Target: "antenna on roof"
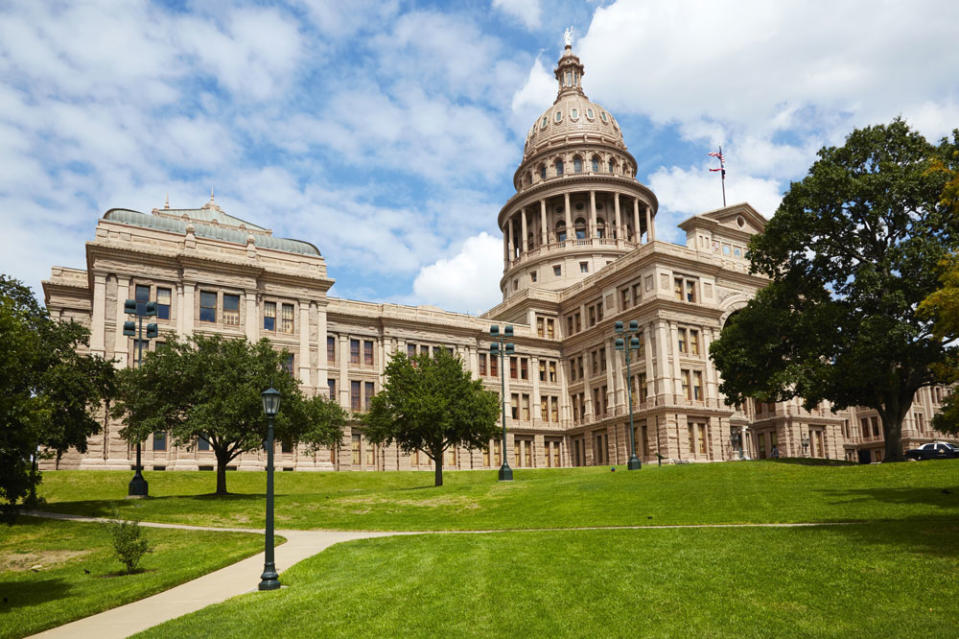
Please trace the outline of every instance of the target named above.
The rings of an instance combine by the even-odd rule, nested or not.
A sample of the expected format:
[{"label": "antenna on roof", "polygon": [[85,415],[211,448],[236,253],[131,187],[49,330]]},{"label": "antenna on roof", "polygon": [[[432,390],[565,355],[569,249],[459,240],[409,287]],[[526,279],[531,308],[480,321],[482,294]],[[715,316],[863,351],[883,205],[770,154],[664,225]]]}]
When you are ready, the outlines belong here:
[{"label": "antenna on roof", "polygon": [[168,209],[170,208],[169,199],[169,193],[167,192],[165,200],[164,209]]},{"label": "antenna on roof", "polygon": [[211,187],[211,194],[210,201],[213,202],[214,200],[214,189],[212,184]]}]

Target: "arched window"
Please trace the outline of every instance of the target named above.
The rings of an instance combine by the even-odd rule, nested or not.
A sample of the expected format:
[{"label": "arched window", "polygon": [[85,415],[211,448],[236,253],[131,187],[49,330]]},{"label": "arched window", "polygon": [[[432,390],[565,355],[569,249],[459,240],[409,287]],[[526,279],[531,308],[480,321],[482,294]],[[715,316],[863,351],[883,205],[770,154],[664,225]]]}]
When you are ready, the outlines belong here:
[{"label": "arched window", "polygon": [[540,179],[542,180],[546,180],[546,168],[545,164],[541,164],[540,166],[539,164],[539,169]]},{"label": "arched window", "polygon": [[564,172],[564,167],[562,158],[555,161],[555,170],[557,176],[562,176]]},{"label": "arched window", "polygon": [[596,238],[606,238],[606,226],[604,218],[598,217],[596,224]]},{"label": "arched window", "polygon": [[586,227],[586,223],[584,218],[577,218],[575,222],[575,235],[576,239],[586,239],[587,235]]},{"label": "arched window", "polygon": [[582,173],[583,169],[583,164],[582,159],[578,156],[574,156],[573,163],[574,173]]},{"label": "arched window", "polygon": [[591,160],[592,168],[593,173],[599,173],[600,169],[600,160],[598,156],[594,155]]},{"label": "arched window", "polygon": [[556,240],[559,242],[565,242],[567,238],[566,226],[565,221],[561,220],[556,224]]},{"label": "arched window", "polygon": [[527,250],[531,250],[536,247],[535,246],[535,237],[533,233],[529,233],[527,239]]},{"label": "arched window", "polygon": [[613,174],[615,170],[615,163],[613,159],[610,159],[608,163],[608,173]]}]

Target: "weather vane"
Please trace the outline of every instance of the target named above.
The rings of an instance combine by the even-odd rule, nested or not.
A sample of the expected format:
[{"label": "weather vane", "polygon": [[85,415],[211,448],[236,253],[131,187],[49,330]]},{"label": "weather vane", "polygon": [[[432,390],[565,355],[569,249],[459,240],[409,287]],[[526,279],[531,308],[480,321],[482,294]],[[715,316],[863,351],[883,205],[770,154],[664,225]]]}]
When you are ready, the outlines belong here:
[{"label": "weather vane", "polygon": [[572,46],[574,28],[571,26],[564,30],[564,42],[565,46],[570,47]]}]

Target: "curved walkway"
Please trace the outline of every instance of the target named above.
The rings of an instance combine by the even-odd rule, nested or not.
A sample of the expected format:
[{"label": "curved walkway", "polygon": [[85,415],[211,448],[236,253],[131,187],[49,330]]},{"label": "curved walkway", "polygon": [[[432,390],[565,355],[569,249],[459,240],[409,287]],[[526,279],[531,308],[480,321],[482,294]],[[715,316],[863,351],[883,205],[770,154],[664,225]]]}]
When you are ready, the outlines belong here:
[{"label": "curved walkway", "polygon": [[[74,639],[121,639],[164,622],[245,593],[257,592],[258,577],[263,568],[264,556],[262,552],[224,568],[143,599],[50,629],[32,636],[39,638]],[[410,531],[398,532],[378,531],[275,530],[276,535],[286,538],[287,542],[275,548],[275,562],[279,572],[340,542],[377,537],[424,534],[480,534],[547,531],[691,528],[801,527],[847,525],[841,523],[785,523],[654,525],[498,530]],[[140,522],[143,527],[263,534],[261,530]],[[73,521],[103,523],[111,520],[56,513],[31,511],[22,513],[30,516]]]}]

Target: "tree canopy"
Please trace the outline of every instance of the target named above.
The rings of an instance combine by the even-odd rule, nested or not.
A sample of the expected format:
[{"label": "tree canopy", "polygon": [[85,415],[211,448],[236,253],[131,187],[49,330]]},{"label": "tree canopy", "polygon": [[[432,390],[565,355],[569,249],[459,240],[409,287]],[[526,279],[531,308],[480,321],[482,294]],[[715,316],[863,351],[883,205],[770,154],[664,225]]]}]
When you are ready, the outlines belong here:
[{"label": "tree canopy", "polygon": [[185,340],[173,339],[145,356],[142,367],[121,371],[119,400],[114,407],[114,414],[124,419],[125,427],[120,434],[131,442],[142,441],[152,432],[168,430],[178,446],[191,447],[201,438],[207,440],[217,460],[216,494],[226,494],[226,466],[242,453],[262,448],[267,434],[267,421],[262,408],[261,393],[271,386],[282,394],[280,410],[275,420],[276,439],[287,444],[305,442],[314,447],[338,445],[346,414],[336,403],[321,396],[305,399],[292,374],[282,368],[285,352],[275,351],[266,338],[254,344],[242,339],[225,339],[219,336],[196,335]]},{"label": "tree canopy", "polygon": [[457,445],[472,450],[488,447],[490,439],[497,436],[498,399],[495,393],[484,390],[481,381],[472,379],[459,358],[441,348],[432,358],[424,352],[411,359],[401,351],[393,355],[385,370],[386,380],[381,391],[372,399],[370,411],[365,417],[367,438],[374,443],[387,445],[395,441],[404,452],[423,451],[435,464],[434,486],[442,486],[443,455],[446,450]]},{"label": "tree canopy", "polygon": [[12,522],[18,501],[31,494],[40,478],[36,470],[36,456],[42,450],[50,450],[59,458],[68,448],[74,447],[82,453],[86,451],[88,437],[100,431],[101,425],[92,415],[92,409],[113,392],[114,368],[101,358],[78,353],[76,348],[86,345],[89,333],[86,328],[74,322],[59,322],[52,320],[46,310],[37,302],[29,288],[16,280],[0,275],[0,519]]},{"label": "tree canopy", "polygon": [[945,380],[935,365],[954,355],[956,349],[934,333],[931,321],[917,312],[920,302],[938,287],[939,263],[959,246],[959,217],[940,201],[947,178],[937,167],[952,160],[957,140],[933,146],[898,118],[890,124],[852,131],[843,146],[822,148],[804,180],[793,183],[763,233],[754,236],[748,246],[752,272],[767,275],[772,282],[731,318],[710,353],[723,376],[722,391],[732,403],[752,396],[766,402],[800,396],[808,409],[826,399],[836,410],[856,404],[876,409],[883,422],[886,460],[902,459],[901,426],[918,388]]}]

